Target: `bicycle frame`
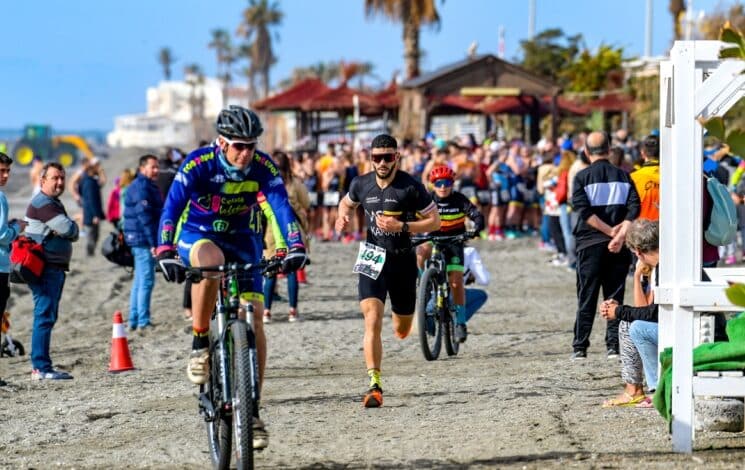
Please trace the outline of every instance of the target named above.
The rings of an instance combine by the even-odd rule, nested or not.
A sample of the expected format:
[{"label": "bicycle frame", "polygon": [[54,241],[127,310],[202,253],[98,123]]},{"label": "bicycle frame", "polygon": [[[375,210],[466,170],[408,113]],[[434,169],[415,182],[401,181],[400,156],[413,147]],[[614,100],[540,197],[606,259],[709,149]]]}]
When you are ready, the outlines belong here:
[{"label": "bicycle frame", "polygon": [[438,243],[433,243],[432,252],[430,258],[425,263],[425,270],[431,267],[437,268],[438,276],[438,293],[435,304],[438,311],[442,314],[446,307],[445,303],[449,301],[449,282],[446,271],[446,263],[444,256]]},{"label": "bicycle frame", "polygon": [[[205,413],[205,420],[212,421],[217,417],[219,412],[231,412],[231,406],[233,399],[230,369],[230,345],[227,337],[231,324],[237,321],[241,321],[240,316],[241,309],[238,284],[238,277],[241,270],[246,271],[252,266],[230,263],[222,266],[190,268],[190,272],[199,277],[205,272],[217,272],[224,273],[220,280],[215,308],[212,317],[216,324],[216,339],[210,343],[210,354],[217,354],[221,387],[221,396],[220,411],[214,409],[213,404],[205,397],[200,397],[200,402]],[[249,303],[246,309],[246,323],[249,334],[249,338],[253,340],[250,347],[252,398],[254,406],[258,406],[260,396],[258,360],[254,334],[254,312],[253,305]],[[262,262],[255,266],[265,269],[270,269],[271,262]]]}]

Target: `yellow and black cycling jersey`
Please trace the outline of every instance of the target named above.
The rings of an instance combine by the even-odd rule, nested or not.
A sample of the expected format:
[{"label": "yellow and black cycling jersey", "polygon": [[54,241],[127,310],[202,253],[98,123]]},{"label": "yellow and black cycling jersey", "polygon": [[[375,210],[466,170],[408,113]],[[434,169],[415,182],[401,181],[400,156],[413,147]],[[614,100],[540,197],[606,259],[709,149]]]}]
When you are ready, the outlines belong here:
[{"label": "yellow and black cycling jersey", "polygon": [[436,235],[457,235],[466,232],[465,223],[467,218],[473,221],[476,227],[474,231],[479,232],[484,229],[484,220],[483,216],[479,210],[466,196],[459,192],[454,190],[450,195],[444,198],[439,198],[433,192],[433,198],[439,212],[441,221],[441,225],[439,231],[435,232]]}]

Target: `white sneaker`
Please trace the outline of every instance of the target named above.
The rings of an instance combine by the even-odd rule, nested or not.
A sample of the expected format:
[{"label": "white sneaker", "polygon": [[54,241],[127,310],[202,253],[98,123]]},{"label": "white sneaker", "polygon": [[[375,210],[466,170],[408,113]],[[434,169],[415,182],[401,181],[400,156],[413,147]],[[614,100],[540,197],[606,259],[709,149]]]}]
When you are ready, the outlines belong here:
[{"label": "white sneaker", "polygon": [[272,319],[271,314],[268,310],[265,310],[263,314],[262,322],[265,324],[271,323]]},{"label": "white sneaker", "polygon": [[269,437],[264,425],[263,421],[259,418],[253,417],[252,425],[253,437],[253,449],[263,449],[267,447],[268,443]]},{"label": "white sneaker", "polygon": [[298,317],[297,310],[292,308],[289,310],[288,317],[288,322],[294,322],[298,321],[299,318]]},{"label": "white sneaker", "polygon": [[552,266],[562,267],[566,267],[568,264],[568,262],[565,255],[563,255],[559,254],[556,258],[551,261]]},{"label": "white sneaker", "polygon": [[193,350],[190,355],[187,370],[187,375],[192,384],[201,385],[207,382],[209,375],[209,349],[207,348],[197,350]]}]

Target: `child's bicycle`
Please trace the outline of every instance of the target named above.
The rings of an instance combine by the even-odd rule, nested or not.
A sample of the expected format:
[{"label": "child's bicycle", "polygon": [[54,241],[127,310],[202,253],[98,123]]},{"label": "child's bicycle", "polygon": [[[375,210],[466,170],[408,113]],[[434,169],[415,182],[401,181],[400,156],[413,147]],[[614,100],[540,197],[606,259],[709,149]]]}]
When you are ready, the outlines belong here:
[{"label": "child's bicycle", "polygon": [[253,305],[247,305],[246,320],[238,317],[240,310],[238,280],[240,274],[259,268],[264,275],[275,275],[281,266],[282,260],[272,259],[253,264],[226,263],[222,265],[185,268],[187,278],[198,283],[206,273],[217,273],[221,274],[216,305],[211,317],[210,340],[210,375],[208,381],[200,387],[199,410],[207,425],[210,452],[214,468],[225,469],[230,468],[231,456],[235,457],[234,463],[237,469],[253,469],[253,417],[258,409],[260,397],[258,361],[253,324]]},{"label": "child's bicycle", "polygon": [[447,263],[442,251],[445,246],[458,244],[462,244],[471,237],[470,232],[458,235],[439,235],[435,236],[429,235],[413,238],[412,242],[416,245],[432,241],[433,246],[431,256],[425,263],[424,270],[419,280],[417,293],[416,318],[422,352],[426,360],[431,361],[438,358],[441,350],[443,335],[445,340],[445,348],[448,356],[458,355],[459,343],[455,337],[455,313],[452,307],[449,282],[446,269]]}]

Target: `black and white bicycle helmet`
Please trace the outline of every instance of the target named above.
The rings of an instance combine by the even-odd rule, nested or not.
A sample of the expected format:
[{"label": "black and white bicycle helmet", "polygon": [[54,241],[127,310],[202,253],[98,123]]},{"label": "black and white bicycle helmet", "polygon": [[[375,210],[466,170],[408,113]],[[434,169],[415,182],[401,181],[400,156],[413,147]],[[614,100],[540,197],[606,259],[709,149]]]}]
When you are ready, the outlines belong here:
[{"label": "black and white bicycle helmet", "polygon": [[248,140],[253,140],[259,137],[263,132],[263,127],[257,115],[252,111],[240,106],[232,105],[228,108],[222,110],[217,118],[216,127],[218,134],[229,139]]}]

